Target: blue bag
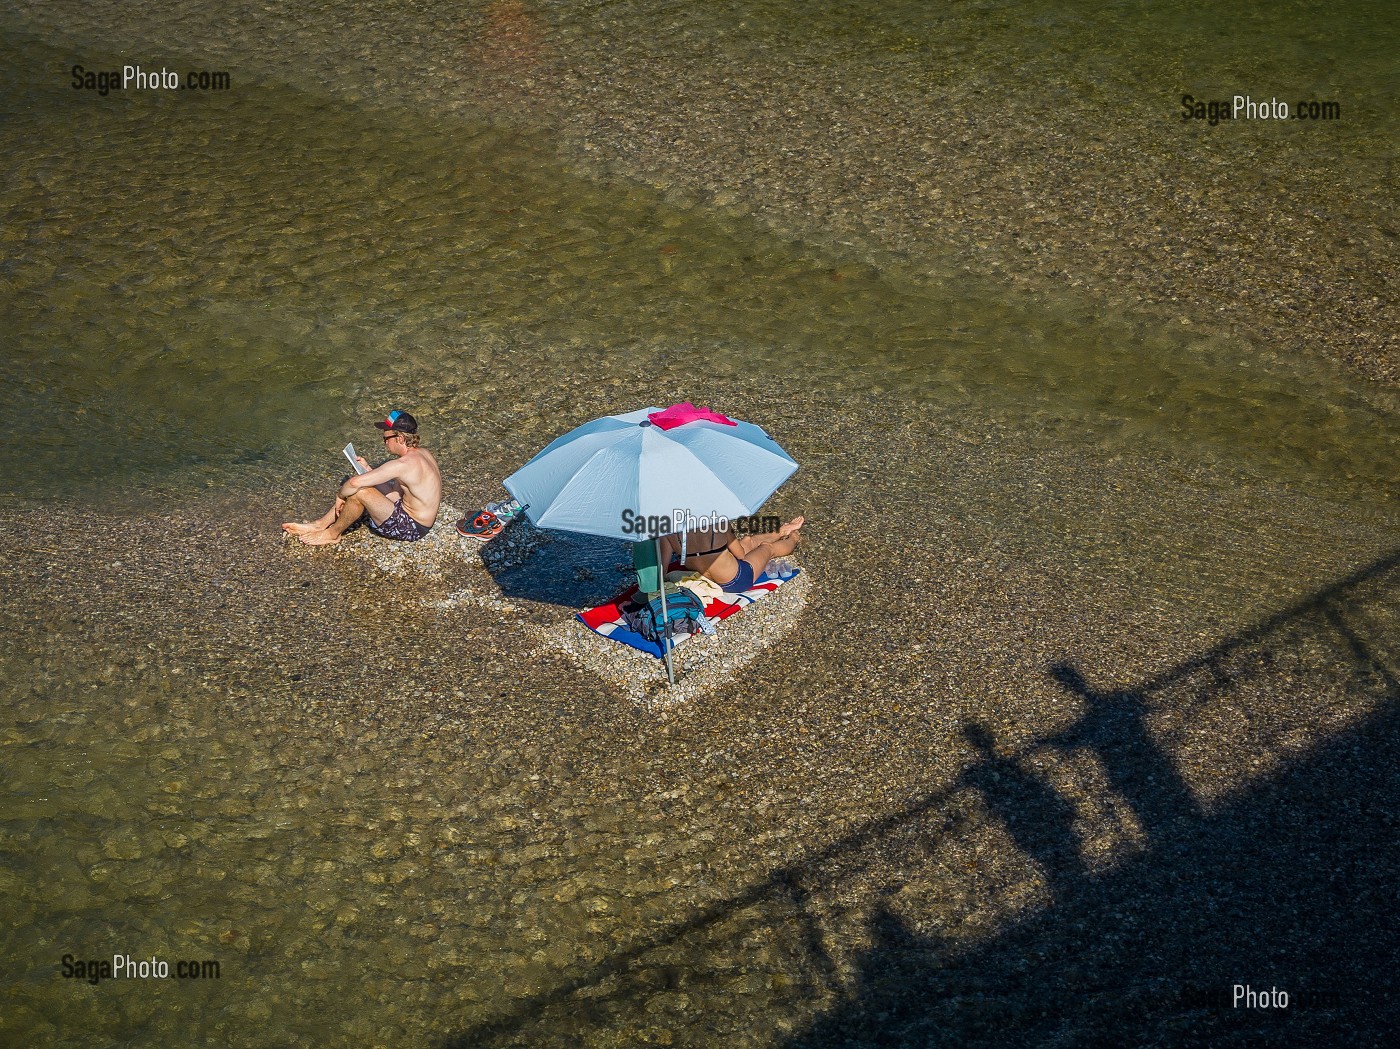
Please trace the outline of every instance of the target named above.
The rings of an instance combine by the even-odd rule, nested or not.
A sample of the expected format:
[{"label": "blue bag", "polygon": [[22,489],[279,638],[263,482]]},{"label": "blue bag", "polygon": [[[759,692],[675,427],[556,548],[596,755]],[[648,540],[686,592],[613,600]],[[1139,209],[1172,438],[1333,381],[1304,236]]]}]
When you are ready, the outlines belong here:
[{"label": "blue bag", "polygon": [[659,643],[663,637],[670,638],[679,635],[704,631],[705,614],[703,602],[689,589],[672,583],[665,583],[665,617],[663,623],[662,600],[659,591],[638,609],[637,615],[640,631],[646,639]]}]

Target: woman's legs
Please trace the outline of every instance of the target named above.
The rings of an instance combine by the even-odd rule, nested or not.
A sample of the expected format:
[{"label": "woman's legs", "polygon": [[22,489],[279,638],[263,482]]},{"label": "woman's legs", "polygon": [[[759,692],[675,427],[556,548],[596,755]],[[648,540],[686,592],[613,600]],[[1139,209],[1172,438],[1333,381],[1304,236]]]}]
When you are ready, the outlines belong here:
[{"label": "woman's legs", "polygon": [[747,552],[743,558],[753,569],[755,579],[761,576],[768,565],[775,558],[788,555],[799,545],[800,535],[795,531],[781,539],[762,542]]},{"label": "woman's legs", "polygon": [[738,577],[740,570],[738,562],[743,560],[751,569],[755,579],[763,574],[769,563],[775,558],[785,556],[793,551],[801,541],[800,531],[805,519],[799,516],[786,524],[777,532],[736,538],[729,545],[729,549],[719,554],[703,571],[704,575],[722,587],[729,587]]},{"label": "woman's legs", "polygon": [[734,542],[740,547],[742,559],[749,562],[754,568],[756,576],[761,575],[768,562],[774,558],[790,554],[800,541],[799,531],[806,519],[800,516],[782,526],[777,533],[765,533],[757,535],[740,537]]}]

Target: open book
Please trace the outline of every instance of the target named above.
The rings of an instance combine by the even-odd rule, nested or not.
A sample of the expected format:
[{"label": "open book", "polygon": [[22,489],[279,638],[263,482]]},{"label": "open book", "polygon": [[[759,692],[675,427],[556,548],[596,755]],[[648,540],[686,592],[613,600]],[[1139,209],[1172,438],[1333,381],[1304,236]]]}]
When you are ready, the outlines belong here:
[{"label": "open book", "polygon": [[349,443],[342,449],[343,453],[354,469],[356,474],[362,474],[368,472],[367,468],[361,466],[357,459],[353,443]]}]

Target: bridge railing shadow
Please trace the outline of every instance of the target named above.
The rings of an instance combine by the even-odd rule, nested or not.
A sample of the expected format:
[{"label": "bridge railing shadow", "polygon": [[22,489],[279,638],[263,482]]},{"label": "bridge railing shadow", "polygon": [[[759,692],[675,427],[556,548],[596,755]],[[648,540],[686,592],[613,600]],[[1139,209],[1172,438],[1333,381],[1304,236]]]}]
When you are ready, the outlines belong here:
[{"label": "bridge railing shadow", "polygon": [[[809,1047],[1115,1040],[1144,1045],[1176,1031],[1208,1031],[1222,1045],[1259,1036],[1216,998],[1237,982],[1293,988],[1312,1004],[1303,1015],[1317,1038],[1355,1024],[1367,1000],[1327,1004],[1326,996],[1355,983],[1372,966],[1395,963],[1400,938],[1392,890],[1400,870],[1395,828],[1400,780],[1400,675],[1396,628],[1399,550],[1155,677],[1123,689],[1097,688],[1079,668],[1061,663],[1047,672],[1082,703],[1083,714],[1066,730],[1011,748],[977,724],[964,726],[977,757],[955,784],[916,798],[732,896],[676,921],[443,1043],[455,1047],[578,1042],[590,1031],[623,1030],[659,1016],[683,1025],[698,1002],[714,1002],[714,1044],[724,1043],[723,1015],[752,1041]],[[1190,782],[1162,741],[1244,695],[1252,702],[1284,702],[1302,670],[1324,706],[1308,727],[1319,729],[1271,766],[1226,777],[1223,789]],[[958,891],[936,862],[943,842],[972,833],[997,833],[1020,861],[997,890],[1023,902],[999,911],[985,880]],[[1091,842],[1085,832],[1085,800],[1046,772],[1048,758],[1082,758],[1091,770],[1088,804],[1111,801],[1107,841]],[[877,866],[909,874],[862,901],[865,949],[842,952],[853,913],[840,889]],[[1371,806],[1380,838],[1358,832],[1357,806]],[[979,920],[988,931],[979,939],[965,935]]]}]

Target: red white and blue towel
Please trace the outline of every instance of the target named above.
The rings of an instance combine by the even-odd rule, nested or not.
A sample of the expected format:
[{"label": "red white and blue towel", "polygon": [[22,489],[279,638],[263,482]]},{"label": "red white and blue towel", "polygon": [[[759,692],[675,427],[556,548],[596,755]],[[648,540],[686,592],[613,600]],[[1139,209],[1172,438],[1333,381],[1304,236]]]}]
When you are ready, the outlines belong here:
[{"label": "red white and blue towel", "polygon": [[[659,659],[662,655],[660,644],[649,640],[627,627],[621,608],[637,591],[635,584],[618,596],[615,600],[579,613],[578,618],[590,629],[602,636],[649,654]],[[711,600],[706,605],[706,616],[713,621],[726,618],[776,590],[781,585],[800,574],[797,568],[789,568],[779,574],[769,575],[774,571],[771,567],[755,583],[753,587],[739,594],[726,594],[724,600]],[[682,634],[672,639],[671,650],[694,635]]]}]

